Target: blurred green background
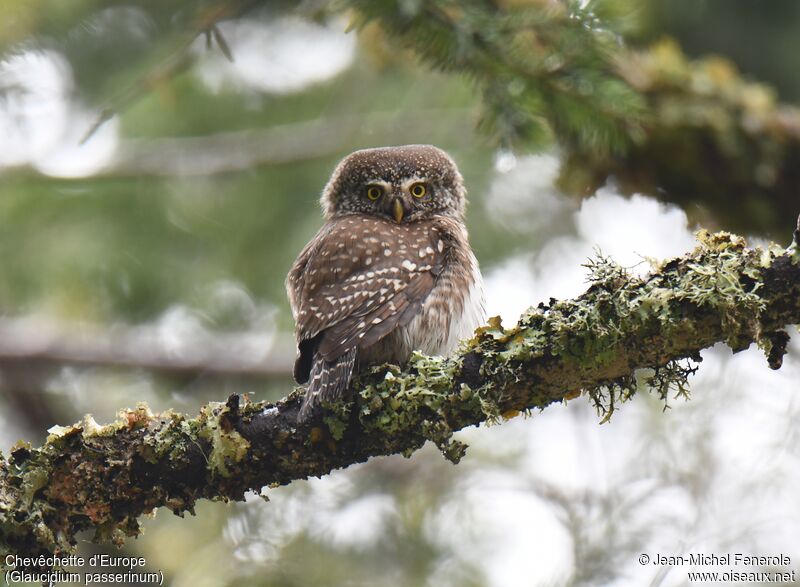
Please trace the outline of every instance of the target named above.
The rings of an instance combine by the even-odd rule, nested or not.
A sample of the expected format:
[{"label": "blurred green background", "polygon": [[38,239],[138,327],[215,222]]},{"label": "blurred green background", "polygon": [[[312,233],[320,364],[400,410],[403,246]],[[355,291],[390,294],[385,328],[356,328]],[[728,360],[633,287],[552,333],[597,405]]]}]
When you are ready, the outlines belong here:
[{"label": "blurred green background", "polygon": [[[489,309],[509,319],[530,303],[581,292],[581,263],[598,241],[605,250],[677,255],[692,245],[684,213],[643,198],[624,199],[609,188],[584,207],[556,190],[557,150],[536,156],[501,151],[475,129],[480,98],[468,80],[427,70],[373,26],[346,33],[348,16],[322,17],[320,3],[272,3],[219,23],[222,41],[192,32],[200,2],[122,2],[32,0],[0,3],[0,311],[0,445],[4,451],[20,437],[40,444],[49,426],[73,422],[89,412],[106,422],[120,409],[146,400],[153,408],[195,412],[202,403],[246,391],[256,399],[277,399],[291,390],[292,322],[282,283],[293,258],[322,223],[317,198],[336,161],[358,147],[431,142],[451,152],[465,177],[471,200],[468,217],[472,243],[489,283]],[[637,567],[635,556],[656,545],[668,553],[684,548],[798,548],[796,504],[791,506],[792,528],[770,525],[784,511],[800,443],[785,421],[800,408],[788,390],[797,388],[797,344],[782,371],[774,375],[755,352],[732,359],[720,348],[708,352],[695,388],[697,399],[664,415],[660,403],[644,394],[603,429],[583,399],[528,420],[463,434],[472,447],[464,463],[454,468],[428,448],[408,460],[397,457],[376,460],[320,480],[267,491],[272,501],[227,505],[203,503],[193,519],[179,520],[160,511],[141,538],[126,545],[175,586],[474,585],[682,584],[679,575]],[[800,98],[800,5],[789,0],[648,0],[628,3],[634,17],[628,41],[643,47],[669,34],[691,55],[724,54],[748,76],[771,83],[786,103]],[[754,489],[727,469],[749,454],[746,467],[760,467],[774,479],[775,496],[742,519],[741,495]],[[742,430],[741,405],[760,400],[747,425],[763,430],[761,414],[774,436],[749,438],[750,451],[738,452],[728,434]],[[115,114],[81,144],[104,108]],[[767,399],[746,395],[767,388],[775,393]],[[227,61],[219,44],[230,47],[234,62]],[[87,542],[81,551],[109,550]],[[724,515],[731,524],[713,526]]]}]

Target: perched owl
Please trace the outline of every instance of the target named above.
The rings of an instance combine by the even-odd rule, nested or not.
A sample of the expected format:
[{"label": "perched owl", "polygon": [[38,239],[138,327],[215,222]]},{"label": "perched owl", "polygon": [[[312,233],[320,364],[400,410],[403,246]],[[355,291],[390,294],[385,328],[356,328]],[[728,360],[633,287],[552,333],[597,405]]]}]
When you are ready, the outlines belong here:
[{"label": "perched owl", "polygon": [[466,190],[455,162],[443,151],[427,144],[359,150],[340,161],[320,197],[326,223],[298,256],[287,278],[286,287],[295,322],[299,353],[293,372],[298,383],[309,382],[298,420],[306,421],[323,401],[336,400],[347,389],[356,365],[389,362],[402,365],[414,350],[437,355],[447,354],[484,321],[484,295],[479,265],[469,245],[464,216]]}]

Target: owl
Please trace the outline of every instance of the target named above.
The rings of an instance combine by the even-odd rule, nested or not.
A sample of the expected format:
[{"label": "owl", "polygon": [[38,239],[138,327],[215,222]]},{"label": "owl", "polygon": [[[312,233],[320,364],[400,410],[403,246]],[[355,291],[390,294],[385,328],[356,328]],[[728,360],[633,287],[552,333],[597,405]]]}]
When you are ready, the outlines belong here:
[{"label": "owl", "polygon": [[364,365],[383,363],[403,364],[414,350],[433,355],[448,355],[462,338],[469,337],[485,318],[483,282],[477,261],[469,245],[464,219],[466,192],[461,175],[450,156],[438,148],[424,144],[359,150],[341,160],[321,194],[321,203],[326,223],[298,256],[286,279],[287,294],[296,323],[296,336],[299,352],[294,368],[295,380],[308,385],[297,420],[302,423],[318,412],[320,404],[341,398],[347,389],[354,370]]}]

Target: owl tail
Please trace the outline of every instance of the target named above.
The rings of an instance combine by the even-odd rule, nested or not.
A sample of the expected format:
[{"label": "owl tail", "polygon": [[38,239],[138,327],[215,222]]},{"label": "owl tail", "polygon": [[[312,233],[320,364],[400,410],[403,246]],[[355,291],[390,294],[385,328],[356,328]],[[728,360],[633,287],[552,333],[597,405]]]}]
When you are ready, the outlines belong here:
[{"label": "owl tail", "polygon": [[357,349],[353,347],[331,362],[326,360],[318,353],[315,353],[306,391],[298,416],[298,423],[304,423],[314,414],[323,402],[331,402],[341,398],[347,389],[355,366]]}]

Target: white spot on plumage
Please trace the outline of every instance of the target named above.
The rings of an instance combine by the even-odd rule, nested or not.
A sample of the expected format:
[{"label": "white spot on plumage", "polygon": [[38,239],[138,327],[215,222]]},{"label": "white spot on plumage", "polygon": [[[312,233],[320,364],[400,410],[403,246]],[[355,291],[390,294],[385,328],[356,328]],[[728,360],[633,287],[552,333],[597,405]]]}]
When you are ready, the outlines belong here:
[{"label": "white spot on plumage", "polygon": [[444,242],[441,240],[439,240],[437,244],[437,248],[440,253],[443,252],[444,248]]},{"label": "white spot on plumage", "polygon": [[406,259],[401,263],[402,267],[409,271],[413,271],[417,268],[416,264]]},{"label": "white spot on plumage", "polygon": [[384,255],[388,257],[389,255],[390,257],[392,253],[391,249],[387,248],[385,249],[384,250]]}]

